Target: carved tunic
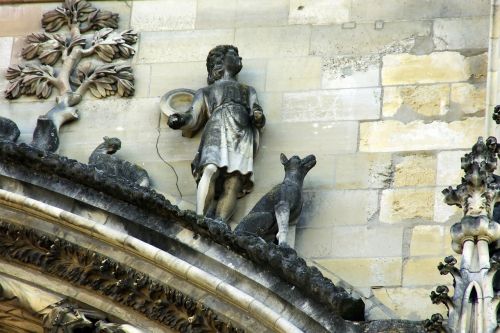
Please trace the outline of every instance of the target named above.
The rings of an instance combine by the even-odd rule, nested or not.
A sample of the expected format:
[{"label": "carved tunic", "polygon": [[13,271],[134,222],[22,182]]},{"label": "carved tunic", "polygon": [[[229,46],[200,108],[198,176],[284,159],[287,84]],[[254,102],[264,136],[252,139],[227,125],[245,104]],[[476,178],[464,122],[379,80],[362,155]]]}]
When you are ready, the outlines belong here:
[{"label": "carved tunic", "polygon": [[228,174],[236,172],[242,175],[243,187],[240,196],[250,192],[253,187],[253,158],[258,148],[259,132],[252,122],[254,110],[260,110],[255,91],[252,87],[240,84],[236,81],[230,80],[219,80],[213,84],[198,91],[193,99],[193,106],[189,112],[192,116],[189,123],[182,129],[196,130],[205,125],[198,150],[192,163],[192,172],[197,182],[201,179],[204,166],[208,164],[213,164],[222,169]]}]

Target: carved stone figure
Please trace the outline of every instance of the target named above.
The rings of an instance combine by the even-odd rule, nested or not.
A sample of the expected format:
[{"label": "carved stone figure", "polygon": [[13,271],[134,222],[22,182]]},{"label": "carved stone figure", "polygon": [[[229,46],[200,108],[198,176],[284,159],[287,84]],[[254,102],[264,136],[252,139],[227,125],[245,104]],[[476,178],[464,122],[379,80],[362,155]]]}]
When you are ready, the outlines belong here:
[{"label": "carved stone figure", "polygon": [[94,166],[97,170],[112,176],[126,179],[141,186],[149,187],[150,183],[150,179],[146,170],[137,165],[121,159],[113,155],[115,153],[121,148],[121,139],[104,137],[104,142],[97,146],[90,156],[89,159],[89,165]]},{"label": "carved stone figure", "polygon": [[146,332],[133,326],[127,324],[123,324],[107,323],[103,321],[98,321],[96,324],[96,333],[146,333]]},{"label": "carved stone figure", "polygon": [[260,237],[269,242],[277,241],[280,245],[286,243],[288,228],[290,223],[295,224],[301,213],[303,203],[302,194],[303,181],[308,171],[314,167],[316,163],[316,159],[314,155],[310,155],[301,160],[298,156],[292,156],[289,160],[283,153],[280,158],[285,170],[285,176],[283,182],[275,187],[260,199],[248,215],[244,217],[236,228],[234,233],[241,234],[250,234]]},{"label": "carved stone figure", "polygon": [[242,68],[242,63],[236,47],[229,45],[220,45],[210,51],[207,58],[208,86],[200,89],[195,93],[191,107],[187,112],[172,114],[168,120],[168,125],[174,129],[182,129],[185,135],[192,136],[204,126],[200,144],[192,164],[192,172],[198,184],[197,197],[197,213],[201,215],[214,215],[217,220],[228,221],[234,210],[237,198],[241,197],[252,190],[253,184],[253,161],[259,145],[259,130],[265,125],[265,118],[257,99],[257,94],[253,87],[238,83],[236,77]]},{"label": "carved stone figure", "polygon": [[13,121],[4,117],[0,117],[0,140],[4,140],[16,142],[20,134],[19,128],[17,126]]},{"label": "carved stone figure", "polygon": [[[118,14],[97,9],[84,0],[65,0],[62,6],[43,14],[42,25],[46,32],[30,34],[27,38],[27,45],[22,52],[23,58],[27,60],[38,59],[42,64],[13,65],[7,71],[6,77],[10,81],[5,91],[6,98],[14,99],[22,95],[35,95],[39,98],[48,98],[55,87],[59,92],[55,106],[46,114],[39,117],[33,136],[32,145],[43,150],[56,151],[59,145],[59,129],[64,123],[78,119],[78,113],[74,106],[80,102],[85,92],[90,91],[96,98],[106,97],[117,93],[121,96],[129,96],[134,93],[133,78],[131,67],[127,65],[95,65],[90,62],[77,66],[83,58],[95,55],[105,62],[111,62],[116,58],[131,58],[136,53],[132,46],[137,40],[137,35],[131,30],[127,30],[113,36],[112,31],[118,27]],[[49,34],[58,30],[66,25],[71,35]],[[55,71],[51,66],[55,65],[60,59],[62,63],[59,71]],[[97,31],[92,35],[83,35],[92,30]]]}]

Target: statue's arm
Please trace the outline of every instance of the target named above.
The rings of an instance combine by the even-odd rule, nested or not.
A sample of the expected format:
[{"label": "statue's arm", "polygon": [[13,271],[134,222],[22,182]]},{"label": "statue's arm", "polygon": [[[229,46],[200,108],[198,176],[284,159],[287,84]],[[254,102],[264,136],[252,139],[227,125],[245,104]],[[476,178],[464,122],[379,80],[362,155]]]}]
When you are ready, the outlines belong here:
[{"label": "statue's arm", "polygon": [[251,110],[251,114],[255,127],[259,128],[259,129],[264,127],[266,120],[263,110],[259,103],[256,91],[253,87],[249,87],[250,92],[249,95],[249,103]]},{"label": "statue's arm", "polygon": [[194,132],[200,129],[205,123],[207,118],[205,98],[203,89],[199,89],[195,94],[190,109],[184,113],[175,113],[169,116],[168,122],[168,126],[174,129],[178,129],[190,131]]}]

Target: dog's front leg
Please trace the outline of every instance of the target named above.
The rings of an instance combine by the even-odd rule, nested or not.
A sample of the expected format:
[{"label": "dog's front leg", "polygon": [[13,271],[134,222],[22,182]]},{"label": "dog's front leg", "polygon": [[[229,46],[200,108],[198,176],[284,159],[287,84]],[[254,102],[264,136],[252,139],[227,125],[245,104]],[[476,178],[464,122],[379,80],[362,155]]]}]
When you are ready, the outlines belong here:
[{"label": "dog's front leg", "polygon": [[278,230],[277,237],[279,245],[286,244],[287,237],[289,224],[290,211],[290,207],[288,202],[284,201],[279,201],[275,206],[275,213],[278,226]]}]

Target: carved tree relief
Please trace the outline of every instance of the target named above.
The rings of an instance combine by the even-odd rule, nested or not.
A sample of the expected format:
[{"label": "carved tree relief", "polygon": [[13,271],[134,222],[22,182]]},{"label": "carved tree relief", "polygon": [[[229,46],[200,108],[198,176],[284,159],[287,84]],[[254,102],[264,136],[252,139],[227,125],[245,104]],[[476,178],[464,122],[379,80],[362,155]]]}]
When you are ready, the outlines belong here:
[{"label": "carved tree relief", "polygon": [[[126,59],[130,58],[136,53],[132,46],[137,40],[137,34],[130,29],[116,34],[113,29],[118,28],[118,14],[96,8],[84,0],[65,0],[62,6],[43,14],[42,23],[45,33],[31,33],[27,38],[27,45],[22,52],[22,57],[27,60],[36,60],[40,62],[10,66],[6,74],[9,83],[5,91],[6,98],[14,99],[24,95],[35,95],[42,100],[51,96],[54,87],[59,93],[55,106],[46,115],[40,116],[34,133],[32,145],[45,150],[56,151],[59,145],[58,130],[64,123],[78,119],[78,113],[74,107],[82,100],[82,96],[89,90],[97,99],[117,94],[126,97],[134,94],[134,79],[131,67],[126,64],[95,64],[90,61],[80,64],[82,59],[95,55],[104,62],[110,63],[119,58]],[[53,33],[65,27],[70,33]],[[94,31],[93,35],[84,33]],[[59,63],[58,69],[54,68]]]}]

